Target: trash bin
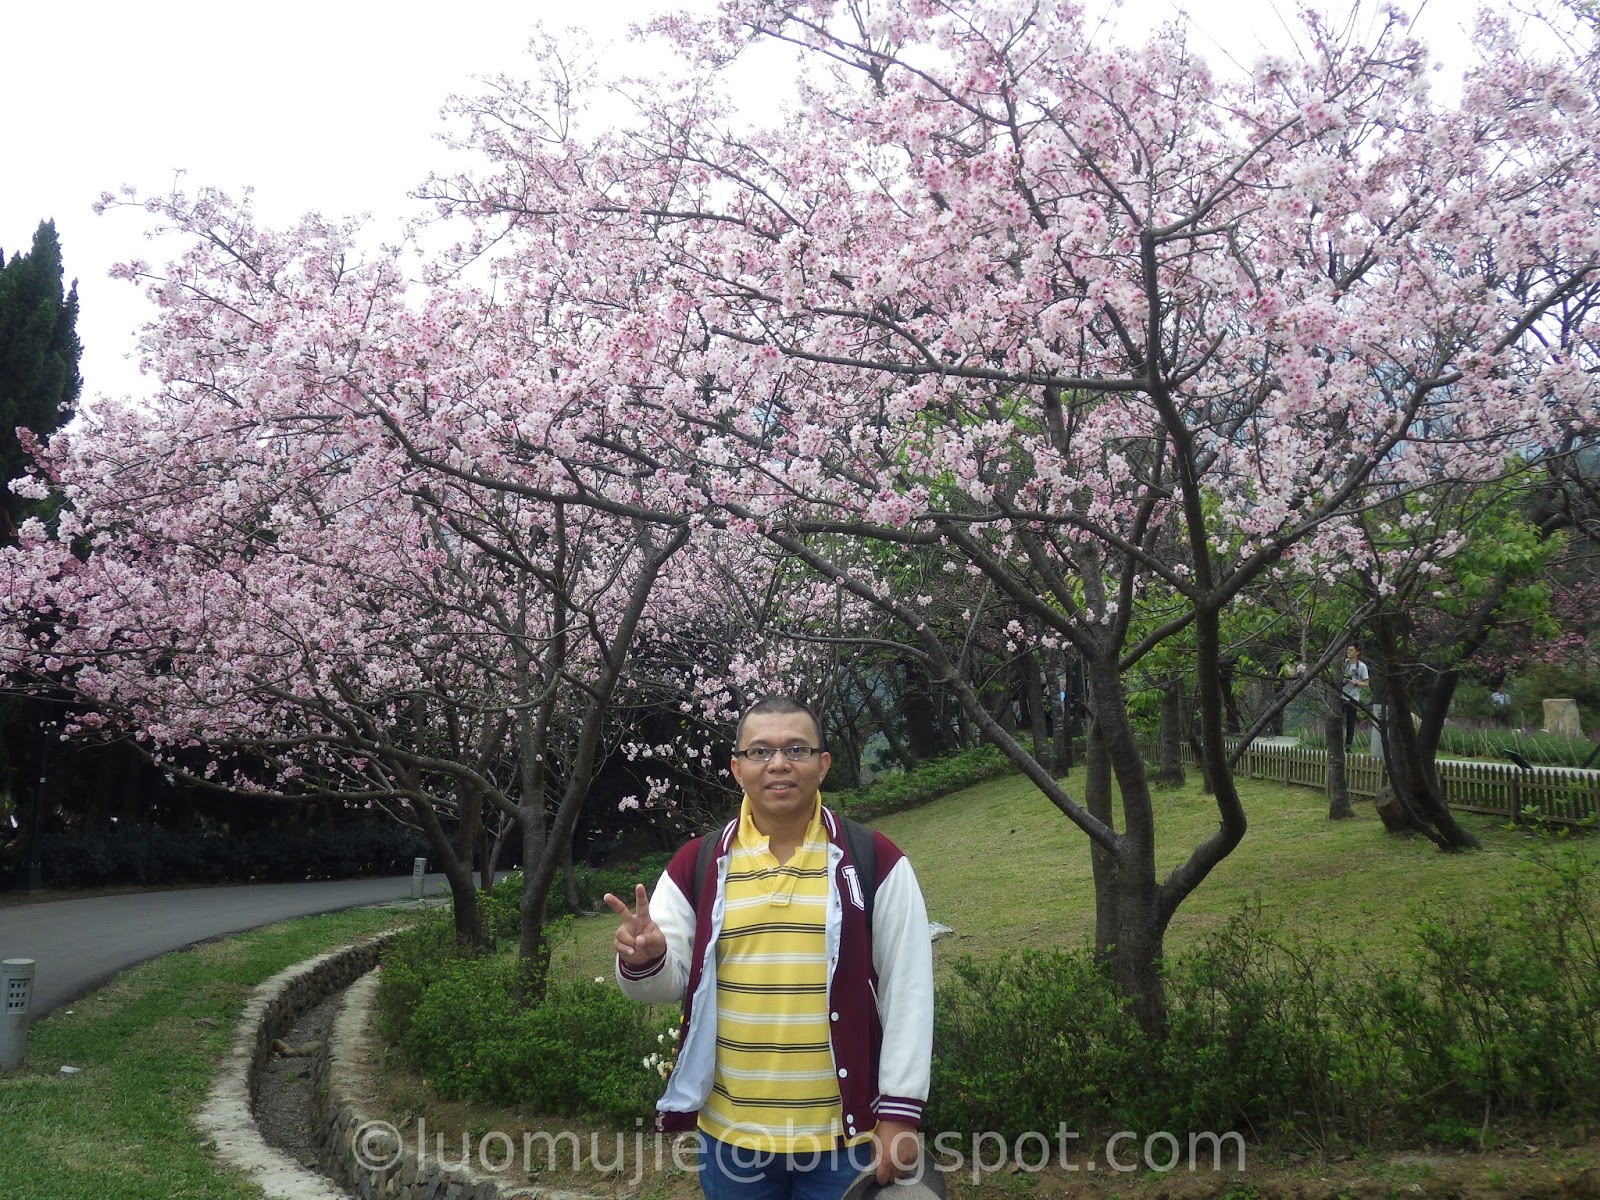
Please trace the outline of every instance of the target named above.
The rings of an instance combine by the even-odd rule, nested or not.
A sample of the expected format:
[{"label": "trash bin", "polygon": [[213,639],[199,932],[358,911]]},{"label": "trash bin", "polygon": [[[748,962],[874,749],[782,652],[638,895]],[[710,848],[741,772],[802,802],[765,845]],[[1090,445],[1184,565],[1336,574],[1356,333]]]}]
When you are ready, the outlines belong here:
[{"label": "trash bin", "polygon": [[7,959],[0,963],[0,1070],[9,1070],[19,1065],[25,1056],[26,1036],[36,962],[31,959]]}]

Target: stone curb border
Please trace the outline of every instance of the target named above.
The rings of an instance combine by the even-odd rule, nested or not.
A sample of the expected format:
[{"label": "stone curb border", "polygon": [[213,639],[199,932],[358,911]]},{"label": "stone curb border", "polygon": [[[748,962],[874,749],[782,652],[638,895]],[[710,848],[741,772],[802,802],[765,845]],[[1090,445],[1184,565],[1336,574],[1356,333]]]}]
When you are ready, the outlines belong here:
[{"label": "stone curb border", "polygon": [[[375,970],[381,950],[399,931],[391,931],[322,954],[287,968],[256,987],[244,1005],[229,1053],[223,1059],[194,1124],[213,1142],[220,1159],[249,1176],[273,1200],[418,1200],[603,1200],[602,1196],[530,1186],[503,1186],[500,1180],[459,1167],[430,1163],[419,1166],[415,1152],[402,1146],[400,1132],[387,1122],[371,1117],[359,1100],[359,1063],[370,1048],[369,1017],[379,981]],[[274,1042],[286,1034],[301,1014],[341,990],[347,997],[313,1066],[313,1133],[325,1175],[315,1173],[264,1141],[254,1118],[254,1106]]]},{"label": "stone curb border", "polygon": [[299,1015],[373,969],[381,948],[395,934],[386,933],[356,944],[332,950],[281,971],[257,987],[246,1002],[230,1050],[221,1063],[195,1124],[213,1143],[221,1159],[250,1176],[267,1195],[281,1200],[348,1200],[347,1194],[264,1141],[254,1120],[253,1111],[264,1066],[271,1056],[273,1041],[284,1036]]},{"label": "stone curb border", "polygon": [[351,984],[323,1048],[316,1054],[313,1069],[314,1136],[325,1172],[362,1200],[568,1200],[603,1200],[596,1195],[507,1182],[459,1165],[419,1160],[415,1149],[406,1144],[403,1133],[387,1120],[372,1117],[359,1098],[362,1092],[360,1066],[374,1049],[369,1020],[378,985],[377,972],[368,973]]}]

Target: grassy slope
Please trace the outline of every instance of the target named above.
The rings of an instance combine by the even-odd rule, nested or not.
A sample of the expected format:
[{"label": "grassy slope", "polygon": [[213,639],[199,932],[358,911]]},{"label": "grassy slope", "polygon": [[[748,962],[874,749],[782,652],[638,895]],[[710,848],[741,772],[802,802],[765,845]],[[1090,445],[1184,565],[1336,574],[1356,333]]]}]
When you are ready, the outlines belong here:
[{"label": "grassy slope", "polygon": [[[218,1058],[228,1049],[244,999],[254,986],[289,965],[408,919],[404,912],[364,909],[296,920],[163,957],[133,969],[79,1001],[54,1012],[31,1028],[24,1067],[0,1076],[0,1197],[34,1200],[81,1200],[85,1197],[148,1200],[260,1196],[260,1190],[218,1167],[189,1123],[207,1092]],[[82,1074],[64,1077],[57,1072],[63,1063],[82,1067]]]},{"label": "grassy slope", "polygon": [[[1243,780],[1240,786],[1251,828],[1241,845],[1180,908],[1167,938],[1168,953],[1180,953],[1226,922],[1254,895],[1289,930],[1386,957],[1404,955],[1418,913],[1464,911],[1501,902],[1519,858],[1536,844],[1529,834],[1504,830],[1488,819],[1464,813],[1461,820],[1486,844],[1480,853],[1444,855],[1423,839],[1397,839],[1385,833],[1370,804],[1356,801],[1357,820],[1329,823],[1320,792]],[[1093,898],[1086,838],[1024,779],[1014,777],[986,783],[875,823],[912,858],[932,917],[958,932],[939,943],[941,960],[964,953],[982,956],[1002,950],[1076,945],[1093,937]],[[1170,871],[1217,825],[1216,809],[1197,784],[1157,795],[1158,873]],[[580,919],[563,959],[574,969],[591,975],[609,973],[612,920]],[[1580,842],[1582,851],[1600,864],[1600,838]],[[1083,781],[1081,768],[1066,779],[1070,792]]]}]

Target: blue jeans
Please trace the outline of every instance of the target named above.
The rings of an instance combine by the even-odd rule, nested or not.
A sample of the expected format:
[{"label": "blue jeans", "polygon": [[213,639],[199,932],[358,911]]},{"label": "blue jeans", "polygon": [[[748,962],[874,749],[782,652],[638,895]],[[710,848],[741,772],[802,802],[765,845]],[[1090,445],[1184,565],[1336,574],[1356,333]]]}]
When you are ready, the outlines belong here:
[{"label": "blue jeans", "polygon": [[870,1141],[855,1146],[831,1148],[812,1154],[778,1154],[747,1149],[716,1140],[701,1132],[698,1174],[705,1200],[837,1200],[872,1162],[873,1148]]}]

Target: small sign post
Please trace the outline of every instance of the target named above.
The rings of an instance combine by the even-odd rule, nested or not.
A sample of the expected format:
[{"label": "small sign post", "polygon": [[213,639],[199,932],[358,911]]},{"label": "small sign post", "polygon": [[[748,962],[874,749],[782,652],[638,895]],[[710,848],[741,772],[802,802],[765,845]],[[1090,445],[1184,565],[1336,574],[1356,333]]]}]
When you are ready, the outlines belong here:
[{"label": "small sign post", "polygon": [[424,878],[426,871],[427,861],[426,857],[416,857],[414,861],[411,886],[411,898],[420,900],[424,894],[425,883]]}]

